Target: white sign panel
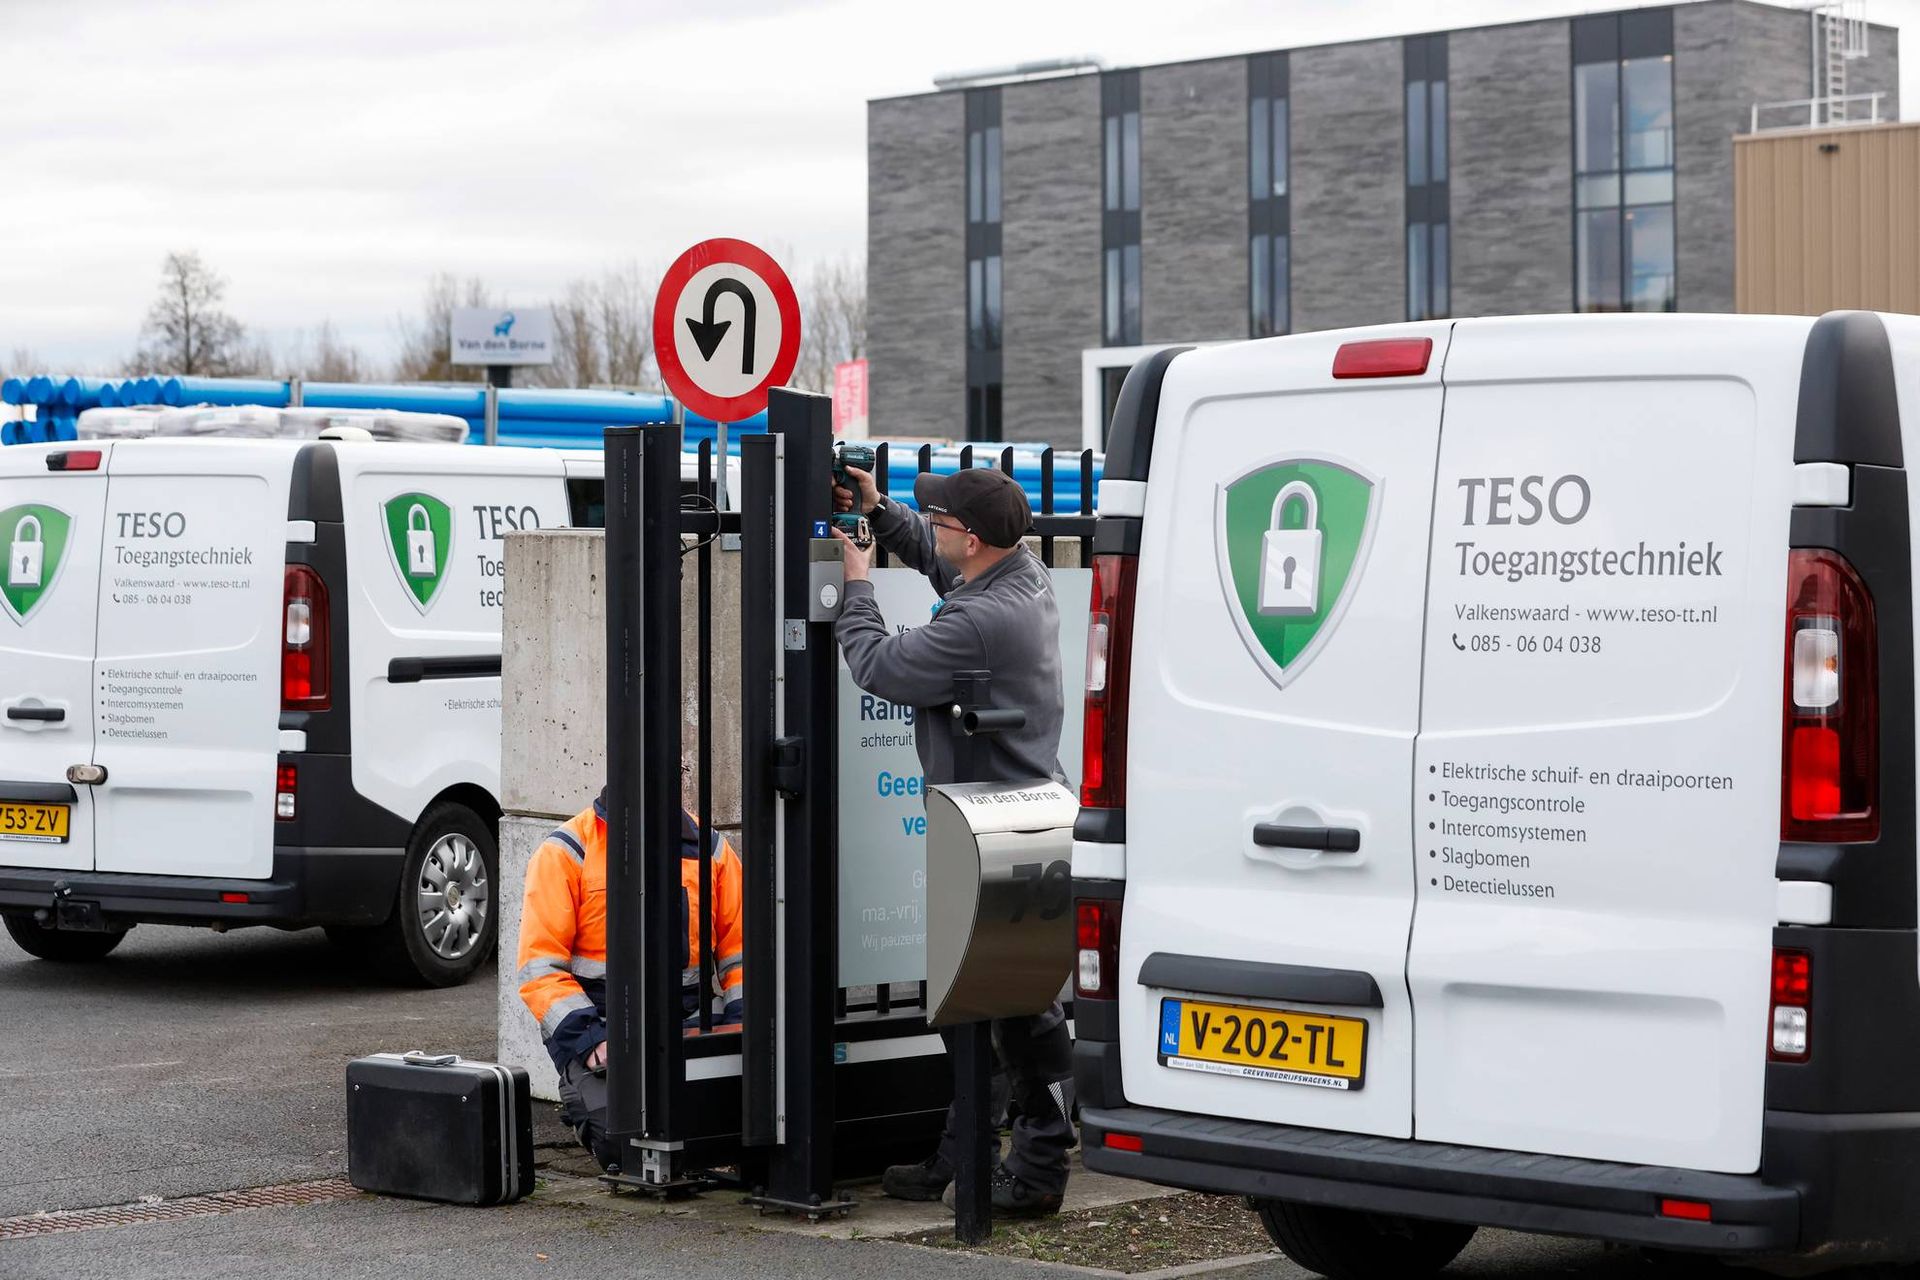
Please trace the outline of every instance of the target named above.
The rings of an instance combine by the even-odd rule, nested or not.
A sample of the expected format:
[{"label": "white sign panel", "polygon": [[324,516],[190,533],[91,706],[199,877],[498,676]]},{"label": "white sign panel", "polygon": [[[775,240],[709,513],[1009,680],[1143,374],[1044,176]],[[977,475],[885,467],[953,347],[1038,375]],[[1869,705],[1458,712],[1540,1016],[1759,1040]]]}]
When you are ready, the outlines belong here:
[{"label": "white sign panel", "polygon": [[454,365],[547,365],[553,363],[554,353],[552,312],[550,308],[466,308],[454,308],[450,314],[450,360]]},{"label": "white sign panel", "polygon": [[[915,710],[866,694],[854,684],[843,656],[839,664],[839,737],[838,768],[840,837],[838,985],[849,986],[925,980],[925,834],[924,782],[915,749]],[[1064,712],[1059,757],[1069,785],[1077,791],[1081,767],[1086,640],[1092,572],[1082,569],[1051,570],[1059,612]],[[897,631],[927,622],[937,598],[923,574],[902,567],[873,570],[874,595],[886,623]]]}]

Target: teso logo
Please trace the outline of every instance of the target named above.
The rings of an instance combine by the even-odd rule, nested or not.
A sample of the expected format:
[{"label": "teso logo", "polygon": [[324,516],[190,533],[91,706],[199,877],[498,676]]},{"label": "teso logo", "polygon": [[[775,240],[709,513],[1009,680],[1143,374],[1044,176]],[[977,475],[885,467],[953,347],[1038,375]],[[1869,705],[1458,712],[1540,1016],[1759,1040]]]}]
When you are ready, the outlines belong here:
[{"label": "teso logo", "polygon": [[41,504],[24,504],[0,511],[0,601],[16,622],[23,625],[49,593],[56,580],[68,545],[71,523],[68,514]]},{"label": "teso logo", "polygon": [[397,495],[383,504],[382,511],[388,535],[387,543],[394,566],[410,600],[423,615],[431,608],[439,593],[450,564],[453,525],[451,509],[446,504],[426,493],[410,492]]},{"label": "teso logo", "polygon": [[1216,548],[1221,582],[1232,617],[1251,654],[1273,680],[1283,688],[1310,662],[1334,631],[1365,561],[1374,529],[1381,482],[1353,466],[1328,459],[1291,457],[1264,462],[1219,487],[1216,498]]}]

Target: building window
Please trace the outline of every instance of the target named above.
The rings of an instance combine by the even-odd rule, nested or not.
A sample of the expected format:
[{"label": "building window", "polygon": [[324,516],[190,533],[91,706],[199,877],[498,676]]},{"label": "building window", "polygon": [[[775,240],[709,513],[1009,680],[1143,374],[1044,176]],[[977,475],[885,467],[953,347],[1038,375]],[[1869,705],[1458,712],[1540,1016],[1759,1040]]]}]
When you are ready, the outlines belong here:
[{"label": "building window", "polygon": [[1574,19],[1573,67],[1575,309],[1579,311],[1672,311],[1677,309],[1674,197],[1673,46],[1671,9],[1633,11]]},{"label": "building window", "polygon": [[1450,316],[1450,226],[1448,174],[1448,127],[1447,36],[1439,35],[1409,37],[1404,41],[1406,130],[1407,288],[1407,317],[1414,321]]},{"label": "building window", "polygon": [[1288,194],[1289,172],[1289,113],[1288,56],[1284,53],[1251,56],[1248,60],[1249,94],[1249,276],[1250,333],[1254,338],[1286,333],[1290,328],[1290,260]]},{"label": "building window", "polygon": [[1002,360],[1002,253],[1001,249],[1002,165],[1000,89],[992,88],[966,92],[966,296],[967,300],[966,433],[970,440],[994,440],[1003,436],[1001,408]]},{"label": "building window", "polygon": [[1142,343],[1140,82],[1138,71],[1119,71],[1102,75],[1102,143],[1103,343],[1109,346],[1130,346]]}]

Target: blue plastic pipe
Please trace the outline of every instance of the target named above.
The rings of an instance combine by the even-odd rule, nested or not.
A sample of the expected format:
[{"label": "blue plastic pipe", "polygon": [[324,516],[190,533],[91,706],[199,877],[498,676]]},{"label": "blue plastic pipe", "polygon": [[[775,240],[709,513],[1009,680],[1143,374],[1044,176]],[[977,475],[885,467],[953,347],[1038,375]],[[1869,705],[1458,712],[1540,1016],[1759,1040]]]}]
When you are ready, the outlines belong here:
[{"label": "blue plastic pipe", "polygon": [[153,400],[127,401],[124,387],[121,403],[160,403],[172,406],[204,404],[220,406],[258,405],[277,408],[288,407],[289,386],[283,381],[260,379],[231,379],[188,377],[172,377],[159,384]]}]

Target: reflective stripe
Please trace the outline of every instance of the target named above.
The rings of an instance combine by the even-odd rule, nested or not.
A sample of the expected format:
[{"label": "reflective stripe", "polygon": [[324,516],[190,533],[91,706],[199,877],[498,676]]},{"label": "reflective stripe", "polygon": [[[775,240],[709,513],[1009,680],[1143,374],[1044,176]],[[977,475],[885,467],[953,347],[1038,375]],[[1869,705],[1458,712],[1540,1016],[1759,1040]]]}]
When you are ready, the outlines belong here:
[{"label": "reflective stripe", "polygon": [[607,966],[605,961],[591,959],[577,956],[572,958],[571,971],[578,979],[603,979],[607,973]]},{"label": "reflective stripe", "polygon": [[548,840],[559,842],[568,850],[569,854],[579,865],[584,866],[586,851],[578,839],[567,828],[559,828],[550,833]]},{"label": "reflective stripe", "polygon": [[698,987],[700,970],[696,966],[683,969],[682,976],[682,987]]},{"label": "reflective stripe", "polygon": [[723,1000],[730,1002],[743,997],[743,984],[736,982],[725,987],[723,993]]},{"label": "reflective stripe", "polygon": [[594,1009],[593,1001],[583,994],[566,996],[555,1002],[541,1019],[542,1036],[549,1038],[555,1034],[566,1017],[575,1011]]},{"label": "reflective stripe", "polygon": [[722,971],[738,966],[742,962],[743,954],[740,950],[719,956],[718,967]]},{"label": "reflective stripe", "polygon": [[521,985],[551,974],[571,972],[568,962],[548,957],[537,957],[530,960],[516,972],[516,982]]}]

